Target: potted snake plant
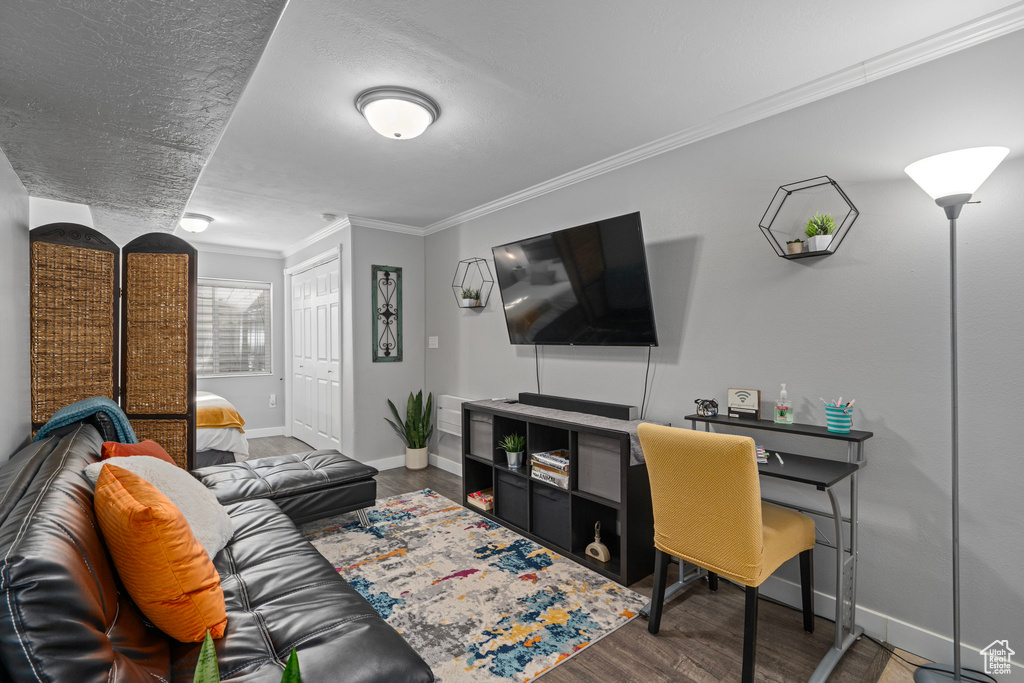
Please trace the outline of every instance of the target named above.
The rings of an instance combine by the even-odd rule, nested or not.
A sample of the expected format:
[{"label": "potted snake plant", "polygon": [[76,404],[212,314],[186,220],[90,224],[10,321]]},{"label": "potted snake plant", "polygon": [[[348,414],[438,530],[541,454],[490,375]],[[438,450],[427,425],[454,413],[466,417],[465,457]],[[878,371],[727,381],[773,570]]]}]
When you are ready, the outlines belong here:
[{"label": "potted snake plant", "polygon": [[423,404],[422,391],[414,395],[411,391],[407,402],[406,419],[403,421],[394,403],[389,398],[388,403],[396,421],[384,418],[406,444],[406,468],[416,470],[425,468],[428,463],[427,447],[428,441],[433,432],[433,428],[431,424],[432,412],[432,394],[428,394],[426,405]]}]

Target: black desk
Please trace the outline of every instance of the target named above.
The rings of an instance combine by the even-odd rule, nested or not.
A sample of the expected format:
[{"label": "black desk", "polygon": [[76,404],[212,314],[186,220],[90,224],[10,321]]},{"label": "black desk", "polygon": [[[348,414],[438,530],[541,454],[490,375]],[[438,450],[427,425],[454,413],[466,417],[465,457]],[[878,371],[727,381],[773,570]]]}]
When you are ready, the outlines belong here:
[{"label": "black desk", "polygon": [[[702,417],[694,414],[685,417],[695,430],[698,422],[704,423],[706,432],[713,425],[735,429],[750,429],[847,442],[848,448],[846,462],[796,454],[781,453],[782,464],[772,451],[768,462],[758,465],[759,473],[765,476],[812,485],[828,494],[832,510],[831,514],[816,510],[805,509],[775,500],[769,502],[833,520],[835,538],[833,543],[819,539],[817,543],[834,549],[836,553],[835,641],[809,680],[813,683],[824,683],[844,653],[864,631],[855,622],[858,525],[858,471],[866,465],[863,446],[865,441],[873,436],[872,432],[852,430],[848,433],[834,433],[821,426],[804,424],[777,424],[769,420],[748,420],[718,416]],[[840,503],[833,487],[847,478],[850,483],[849,516],[843,517]],[[843,523],[850,524],[849,546],[844,545]],[[681,579],[677,586],[681,588],[696,580],[692,575],[683,580],[681,567]]]},{"label": "black desk", "polygon": [[695,428],[695,422],[701,422],[707,425],[720,425],[748,429],[756,429],[788,434],[806,436],[856,443],[862,443],[873,436],[873,432],[853,430],[847,433],[830,432],[827,428],[822,426],[796,423],[792,424],[779,424],[769,420],[757,420],[725,417],[721,416],[705,417],[693,414],[685,417]]},{"label": "black desk", "polygon": [[[824,491],[856,472],[861,467],[859,462],[850,463],[788,453],[779,452],[779,456],[774,455],[777,451],[773,451],[767,463],[758,463],[758,471],[761,475],[815,486],[819,490]],[[778,457],[782,458],[781,464]]]}]

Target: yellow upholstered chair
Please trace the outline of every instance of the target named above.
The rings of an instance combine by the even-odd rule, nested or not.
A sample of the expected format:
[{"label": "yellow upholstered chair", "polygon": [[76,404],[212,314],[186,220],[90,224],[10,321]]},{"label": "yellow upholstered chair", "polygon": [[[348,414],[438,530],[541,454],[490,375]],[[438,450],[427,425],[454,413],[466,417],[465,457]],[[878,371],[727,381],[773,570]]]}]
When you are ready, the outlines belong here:
[{"label": "yellow upholstered chair", "polygon": [[659,631],[668,564],[673,556],[707,570],[711,590],[717,589],[718,576],[724,576],[746,586],[743,662],[743,682],[752,681],[755,661],[758,586],[786,561],[799,555],[801,577],[804,629],[813,632],[813,590],[812,549],[815,541],[814,522],[803,514],[761,501],[754,442],[751,438],[646,424],[640,424],[638,431],[650,479],[653,508],[656,555],[653,596],[648,628],[653,635]]}]

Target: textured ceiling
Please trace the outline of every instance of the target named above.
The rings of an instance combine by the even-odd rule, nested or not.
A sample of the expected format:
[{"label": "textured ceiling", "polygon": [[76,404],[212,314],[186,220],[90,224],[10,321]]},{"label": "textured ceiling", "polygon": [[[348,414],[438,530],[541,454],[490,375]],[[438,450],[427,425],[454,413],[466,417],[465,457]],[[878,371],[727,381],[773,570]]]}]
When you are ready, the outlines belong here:
[{"label": "textured ceiling", "polygon": [[0,146],[31,195],[91,205],[96,228],[121,244],[144,232],[173,230],[203,166],[213,150],[265,46],[286,0],[220,0],[212,2],[129,0],[3,0],[0,17]]},{"label": "textured ceiling", "polygon": [[[467,0],[374,1],[292,0],[190,202],[189,209],[214,216],[217,222],[198,238],[204,242],[281,249],[324,227],[319,214],[353,215],[422,227],[848,67],[948,29],[1007,5],[1006,0],[869,0],[843,3],[782,0],[773,3],[649,0],[639,3],[586,0],[502,2]],[[392,141],[375,134],[352,105],[359,91],[384,84],[418,88],[439,102],[442,116],[422,136],[410,141]]]},{"label": "textured ceiling", "polygon": [[[32,195],[92,205],[97,227],[121,243],[144,231],[172,229],[183,208],[215,217],[215,224],[194,242],[281,250],[325,227],[320,214],[352,215],[422,227],[655,140],[700,125],[790,89],[862,63],[1010,5],[1004,0],[866,0],[846,3],[781,0],[771,3],[658,0],[630,3],[596,0],[485,2],[478,0],[290,0],[272,37],[266,41],[285,0],[104,0],[5,0],[0,8],[0,146]],[[418,139],[393,142],[375,134],[352,106],[358,92],[382,84],[421,89],[440,103],[441,118]]]}]

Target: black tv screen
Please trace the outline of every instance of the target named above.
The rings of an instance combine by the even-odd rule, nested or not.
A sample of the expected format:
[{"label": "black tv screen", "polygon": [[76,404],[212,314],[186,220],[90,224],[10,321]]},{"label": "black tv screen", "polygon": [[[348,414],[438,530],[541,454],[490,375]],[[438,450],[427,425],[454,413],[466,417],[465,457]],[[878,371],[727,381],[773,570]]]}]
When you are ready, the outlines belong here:
[{"label": "black tv screen", "polygon": [[637,212],[510,243],[492,248],[498,285],[503,303],[509,337],[512,344],[617,346],[658,346],[640,217]]}]

